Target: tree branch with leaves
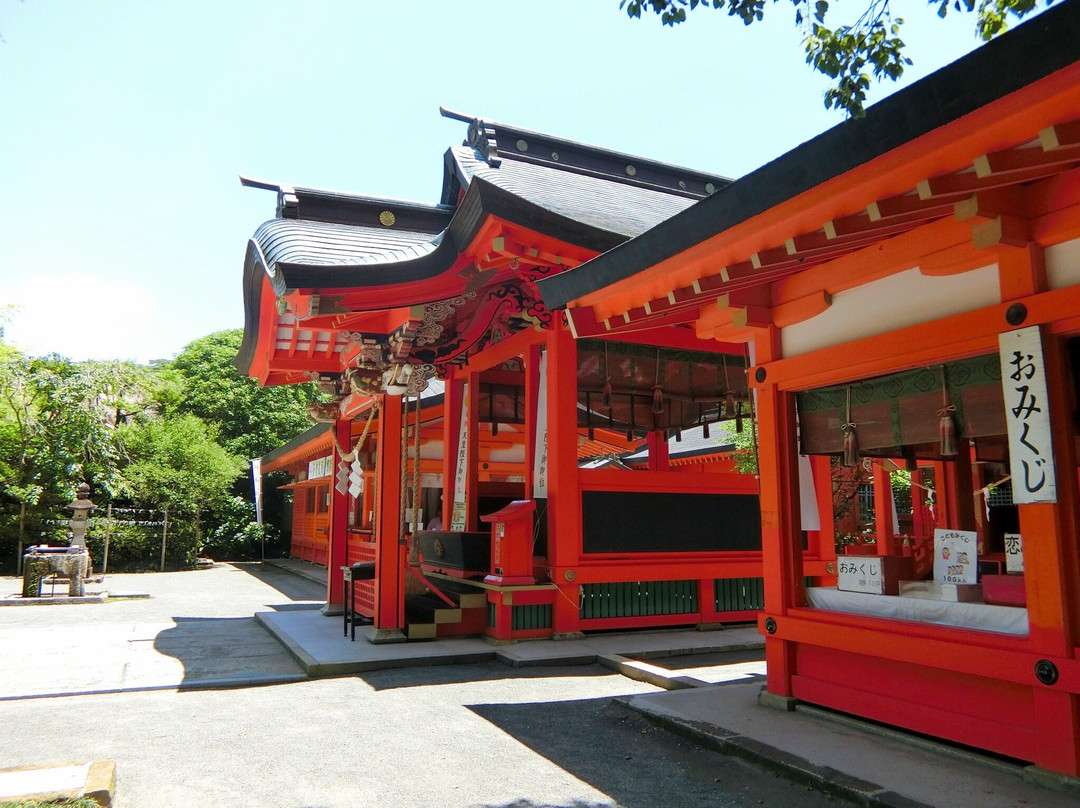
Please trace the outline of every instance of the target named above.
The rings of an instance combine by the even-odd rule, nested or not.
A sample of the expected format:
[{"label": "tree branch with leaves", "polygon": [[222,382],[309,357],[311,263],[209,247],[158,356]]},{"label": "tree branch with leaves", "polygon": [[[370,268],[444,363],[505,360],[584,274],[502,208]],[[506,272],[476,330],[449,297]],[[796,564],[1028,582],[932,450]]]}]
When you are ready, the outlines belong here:
[{"label": "tree branch with leaves", "polygon": [[[793,0],[796,25],[802,29],[807,63],[833,80],[833,84],[824,94],[824,105],[830,109],[844,109],[851,117],[863,117],[867,93],[872,81],[897,80],[912,62],[904,54],[905,44],[900,35],[903,19],[892,15],[889,0],[871,0],[855,22],[831,27],[825,23],[832,6],[828,0]],[[674,26],[687,21],[689,12],[701,9],[726,10],[729,17],[737,17],[747,26],[762,20],[770,0],[620,0],[620,7],[632,18],[641,18],[644,12],[653,12],[665,26]],[[975,34],[985,42],[1006,30],[1011,18],[1019,20],[1036,9],[1038,0],[930,0],[929,4],[942,19],[951,11],[976,14]],[[1056,0],[1043,0],[1047,7]]]}]

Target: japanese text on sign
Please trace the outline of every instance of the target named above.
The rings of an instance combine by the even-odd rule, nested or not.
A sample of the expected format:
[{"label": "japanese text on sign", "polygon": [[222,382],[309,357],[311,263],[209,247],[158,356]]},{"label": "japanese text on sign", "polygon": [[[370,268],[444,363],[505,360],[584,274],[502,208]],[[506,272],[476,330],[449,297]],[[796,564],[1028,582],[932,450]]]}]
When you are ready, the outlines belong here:
[{"label": "japanese text on sign", "polygon": [[838,590],[878,594],[883,594],[884,588],[881,558],[869,556],[853,556],[838,559],[838,582],[837,586]]},{"label": "japanese text on sign", "polygon": [[1056,484],[1045,372],[1040,331],[1036,326],[999,334],[999,351],[1003,392],[1010,451],[1013,497],[1015,504],[1056,502]]},{"label": "japanese text on sign", "polygon": [[1022,539],[1021,534],[1013,533],[1005,533],[1004,539],[1006,562],[1006,571],[1009,573],[1020,573],[1024,572]]},{"label": "japanese text on sign", "polygon": [[934,532],[934,580],[939,583],[960,584],[977,584],[977,533],[973,531],[950,530],[938,528]]}]

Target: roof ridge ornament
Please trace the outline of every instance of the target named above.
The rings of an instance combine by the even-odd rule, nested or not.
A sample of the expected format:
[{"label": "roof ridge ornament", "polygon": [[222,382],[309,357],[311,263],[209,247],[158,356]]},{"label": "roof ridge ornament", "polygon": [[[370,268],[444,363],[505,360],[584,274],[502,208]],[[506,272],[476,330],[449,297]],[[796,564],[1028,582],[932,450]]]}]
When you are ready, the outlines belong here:
[{"label": "roof ridge ornament", "polygon": [[498,148],[497,137],[495,128],[479,118],[474,118],[469,125],[467,138],[463,145],[469,146],[476,150],[480,157],[484,160],[493,168],[498,168],[501,164],[501,159],[498,154]]}]

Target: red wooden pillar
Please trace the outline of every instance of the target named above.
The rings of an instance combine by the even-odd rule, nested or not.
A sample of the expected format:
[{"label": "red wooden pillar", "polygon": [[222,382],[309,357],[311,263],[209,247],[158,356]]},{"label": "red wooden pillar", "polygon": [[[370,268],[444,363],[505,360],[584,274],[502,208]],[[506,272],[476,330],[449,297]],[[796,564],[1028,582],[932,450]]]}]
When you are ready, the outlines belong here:
[{"label": "red wooden pillar", "polygon": [[[334,459],[332,475],[330,479],[331,494],[327,564],[327,602],[323,612],[328,615],[342,613],[344,601],[344,588],[343,575],[340,568],[348,563],[347,552],[349,498],[347,490],[342,494],[336,487],[337,475],[342,462],[341,454],[336,445],[333,454]],[[351,447],[351,420],[339,419],[333,424],[338,445],[347,448]]]},{"label": "red wooden pillar", "polygon": [[890,473],[883,463],[874,463],[873,468],[875,527],[875,531],[878,555],[896,555],[896,539],[893,527],[893,518],[894,508]]},{"label": "red wooden pillar", "polygon": [[790,608],[803,604],[803,586],[795,405],[794,394],[780,390],[769,379],[766,364],[781,358],[779,332],[776,328],[759,329],[755,344],[758,367],[751,371],[751,380],[756,391],[759,437],[759,462],[763,568],[765,604],[759,623],[766,635],[767,689],[770,694],[785,698],[793,696],[792,678],[796,671],[795,643],[775,637],[773,632],[782,632],[784,618]]},{"label": "red wooden pillar", "polygon": [[[1070,380],[1072,372],[1063,340],[1047,334],[1045,327],[1042,338],[1046,373],[1048,400],[1057,482],[1057,504],[1026,504],[1018,506],[1024,558],[1030,649],[1052,662],[1056,658],[1074,659],[1080,636],[1080,560],[1077,555],[1076,538],[1080,533],[1080,500],[1076,486],[1077,462],[1074,427],[1071,416],[1078,404]],[[1035,681],[1033,685],[1033,705],[1038,741],[1035,763],[1046,768],[1076,776],[1080,775],[1080,695]],[[1001,247],[996,250],[1003,301],[1018,299],[1047,290],[1044,254],[1041,248],[1031,243],[1024,248]]]},{"label": "red wooden pillar", "polygon": [[404,641],[404,592],[401,580],[404,538],[400,536],[401,504],[401,480],[402,400],[400,396],[384,395],[379,418],[378,448],[377,513],[374,527],[376,563],[374,630],[366,636],[369,641],[378,643]]},{"label": "red wooden pillar", "polygon": [[650,471],[668,471],[670,467],[670,461],[669,450],[666,433],[660,430],[653,430],[647,434],[647,442]]},{"label": "red wooden pillar", "polygon": [[579,586],[576,582],[582,537],[582,516],[577,464],[577,352],[575,340],[560,318],[548,338],[547,378],[548,456],[549,477],[548,482],[548,556],[554,583],[560,587],[561,596],[556,598],[553,610],[553,629],[556,634],[572,634],[580,631]]},{"label": "red wooden pillar", "polygon": [[[1033,652],[1050,660],[1075,657],[1080,635],[1080,570],[1075,538],[1080,530],[1080,507],[1075,480],[1077,461],[1071,415],[1076,406],[1068,380],[1069,364],[1062,340],[1044,335],[1043,342],[1057,483],[1057,504],[1026,504],[1018,506],[1024,558],[1030,645]],[[1057,687],[1034,682],[1033,707],[1039,741],[1035,763],[1043,767],[1075,776],[1080,775],[1080,696]]]}]

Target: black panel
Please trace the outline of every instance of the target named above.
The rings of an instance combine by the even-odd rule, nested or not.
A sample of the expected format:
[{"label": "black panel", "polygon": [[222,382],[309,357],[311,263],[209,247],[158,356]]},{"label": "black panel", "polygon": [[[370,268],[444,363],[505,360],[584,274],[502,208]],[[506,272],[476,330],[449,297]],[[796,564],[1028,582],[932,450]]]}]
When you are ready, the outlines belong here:
[{"label": "black panel", "polygon": [[582,495],[584,553],[698,552],[705,551],[761,550],[760,504],[757,495],[652,493],[633,492],[585,491]]}]

